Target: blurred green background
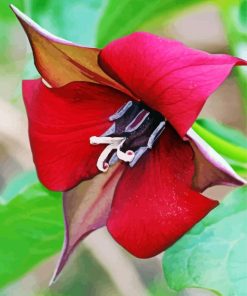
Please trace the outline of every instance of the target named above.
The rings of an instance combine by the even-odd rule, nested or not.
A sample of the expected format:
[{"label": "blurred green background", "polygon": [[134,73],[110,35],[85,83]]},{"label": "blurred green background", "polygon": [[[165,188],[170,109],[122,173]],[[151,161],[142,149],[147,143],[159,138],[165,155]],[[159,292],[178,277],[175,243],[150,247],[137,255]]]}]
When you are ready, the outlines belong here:
[{"label": "blurred green background", "polygon": [[[222,207],[218,209],[169,250],[164,258],[164,269],[168,285],[162,271],[162,255],[146,260],[135,259],[117,245],[103,228],[89,236],[80,246],[57,282],[48,289],[48,284],[54,269],[63,238],[63,225],[61,203],[61,194],[49,192],[40,185],[35,174],[27,133],[27,122],[21,96],[21,79],[39,77],[33,65],[31,50],[24,33],[8,6],[10,1],[0,0],[0,147],[0,296],[15,296],[47,295],[54,296],[135,296],[214,295],[220,293],[225,296],[247,296],[247,229],[243,217],[246,213],[246,190],[238,190],[228,197]],[[102,47],[110,41],[132,32],[143,30],[163,36],[180,40],[189,46],[213,53],[230,53],[247,59],[247,1],[219,0],[215,1],[189,0],[69,0],[13,0],[12,3],[46,29],[56,35],[83,45]],[[220,153],[240,175],[247,177],[247,140],[245,136],[246,131],[247,95],[247,69],[241,68],[236,70],[208,101],[194,127],[196,131]],[[222,198],[229,192],[229,188],[219,186],[207,191],[208,196]],[[229,250],[236,252],[235,260],[229,260]],[[230,235],[221,237],[228,230],[236,234],[236,238]],[[223,254],[220,262],[215,260],[219,254]],[[197,240],[200,240],[200,247],[196,248]],[[208,290],[198,290],[199,286]],[[222,222],[219,227],[218,216]],[[229,220],[229,216],[234,217],[233,221]],[[230,225],[237,225],[232,230]],[[197,258],[204,258],[202,262]],[[238,238],[242,239],[236,244]]]}]

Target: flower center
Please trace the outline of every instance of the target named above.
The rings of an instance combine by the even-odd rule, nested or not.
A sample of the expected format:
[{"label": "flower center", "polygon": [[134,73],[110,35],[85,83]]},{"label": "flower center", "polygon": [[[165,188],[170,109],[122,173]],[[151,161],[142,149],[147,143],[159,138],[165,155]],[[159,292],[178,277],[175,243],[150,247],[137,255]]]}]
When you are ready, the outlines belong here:
[{"label": "flower center", "polygon": [[107,144],[106,148],[102,152],[97,162],[97,166],[99,170],[106,172],[110,166],[116,163],[119,159],[129,163],[132,168],[140,158],[147,150],[152,148],[154,144],[165,128],[166,120],[160,113],[151,109],[142,103],[129,101],[116,112],[116,113],[109,117],[109,120],[113,122],[110,128],[100,137],[94,136],[90,137],[90,144],[94,145],[103,144]]}]

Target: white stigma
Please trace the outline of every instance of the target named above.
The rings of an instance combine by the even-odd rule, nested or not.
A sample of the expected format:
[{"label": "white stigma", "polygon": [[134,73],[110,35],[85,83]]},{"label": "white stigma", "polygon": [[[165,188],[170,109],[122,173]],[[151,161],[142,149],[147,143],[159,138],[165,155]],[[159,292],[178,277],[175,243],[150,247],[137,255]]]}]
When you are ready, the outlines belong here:
[{"label": "white stigma", "polygon": [[109,169],[109,164],[106,160],[113,150],[116,150],[117,158],[126,162],[131,162],[134,158],[135,154],[133,150],[129,150],[125,152],[121,151],[120,149],[125,141],[127,139],[123,137],[106,137],[102,136],[102,137],[93,136],[91,137],[90,138],[90,144],[95,145],[104,144],[108,144],[99,157],[97,163],[97,167],[100,171],[105,172]]}]

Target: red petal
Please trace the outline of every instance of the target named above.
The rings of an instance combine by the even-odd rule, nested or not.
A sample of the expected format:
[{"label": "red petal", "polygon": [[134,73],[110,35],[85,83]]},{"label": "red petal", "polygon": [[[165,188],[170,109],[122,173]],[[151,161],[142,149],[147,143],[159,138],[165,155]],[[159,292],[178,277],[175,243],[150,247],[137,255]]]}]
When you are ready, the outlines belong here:
[{"label": "red petal", "polygon": [[135,94],[139,98],[151,107],[162,112],[164,116],[168,119],[180,135],[184,136],[186,132],[192,125],[203,106],[206,100],[226,78],[234,65],[246,65],[247,63],[237,58],[226,55],[209,54],[205,52],[189,48],[179,42],[158,37],[148,33],[135,33],[121,39],[114,41],[104,48],[100,55],[100,64],[105,71],[115,79],[121,82]]},{"label": "red petal", "polygon": [[50,189],[54,190],[63,191],[73,187],[82,180],[93,177],[98,171],[96,164],[98,158],[104,147],[103,145],[95,146],[90,145],[89,140],[90,136],[99,136],[107,130],[111,124],[107,118],[126,102],[126,97],[119,92],[111,88],[83,82],[75,82],[58,89],[49,89],[39,80],[25,81],[23,85],[24,98],[29,120],[29,132],[32,151],[39,178],[44,185]]},{"label": "red petal", "polygon": [[91,232],[105,225],[110,209],[115,188],[117,183],[125,168],[125,166],[118,164],[114,168],[110,168],[108,172],[95,177],[93,180],[83,182],[71,190],[64,193],[63,199],[65,222],[66,227],[65,234],[64,247],[52,281],[54,281],[60,273],[77,245],[82,240]]},{"label": "red petal", "polygon": [[191,184],[194,171],[193,158],[193,152],[188,142],[183,142],[172,128],[168,127],[153,150],[141,159],[134,168],[125,171],[117,186],[111,212],[107,224],[109,231],[116,240],[125,248],[135,256],[143,258],[154,256],[169,247],[176,241],[196,223],[200,220],[219,203],[207,198],[191,189]]}]

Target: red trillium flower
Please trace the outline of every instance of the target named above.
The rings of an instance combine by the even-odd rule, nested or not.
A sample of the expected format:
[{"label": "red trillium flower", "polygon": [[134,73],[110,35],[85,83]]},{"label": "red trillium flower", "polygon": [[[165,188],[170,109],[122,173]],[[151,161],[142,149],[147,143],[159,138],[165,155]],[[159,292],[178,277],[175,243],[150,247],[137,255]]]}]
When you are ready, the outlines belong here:
[{"label": "red trillium flower", "polygon": [[[214,184],[241,185],[246,182],[238,176],[221,156],[208,145],[191,127],[207,99],[221,84],[229,74],[234,65],[247,65],[246,61],[224,54],[212,54],[189,48],[178,41],[166,39],[144,32],[137,32],[112,42],[102,49],[89,48],[73,44],[48,33],[23,14],[16,8],[12,6],[31,43],[36,66],[42,78],[23,82],[23,94],[29,122],[29,133],[34,162],[41,182],[49,189],[64,192],[63,198],[66,229],[64,249],[54,277],[59,274],[76,245],[92,231],[106,225],[108,230],[116,241],[135,256],[143,258],[154,256],[170,246],[211,210],[219,203],[199,193]],[[94,177],[93,181],[84,181]]]}]

